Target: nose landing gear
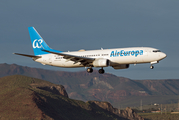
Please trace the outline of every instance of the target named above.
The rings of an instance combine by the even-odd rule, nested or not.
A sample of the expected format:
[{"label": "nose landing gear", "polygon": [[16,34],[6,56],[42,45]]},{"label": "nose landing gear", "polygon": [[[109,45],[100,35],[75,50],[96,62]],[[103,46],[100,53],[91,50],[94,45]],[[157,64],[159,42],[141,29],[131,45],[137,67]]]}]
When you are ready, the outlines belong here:
[{"label": "nose landing gear", "polygon": [[154,69],[154,66],[152,65],[149,67],[152,69]]},{"label": "nose landing gear", "polygon": [[150,68],[153,69],[154,69],[153,63],[154,64],[160,63],[158,62],[160,61],[156,61],[149,63],[151,64]]}]

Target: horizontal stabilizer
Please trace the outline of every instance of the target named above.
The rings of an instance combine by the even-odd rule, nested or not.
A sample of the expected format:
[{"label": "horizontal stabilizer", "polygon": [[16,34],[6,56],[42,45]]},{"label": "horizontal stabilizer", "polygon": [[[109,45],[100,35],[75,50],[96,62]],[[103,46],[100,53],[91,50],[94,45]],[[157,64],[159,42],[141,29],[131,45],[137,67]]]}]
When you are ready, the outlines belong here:
[{"label": "horizontal stabilizer", "polygon": [[37,56],[24,54],[16,53],[12,53],[14,54],[23,56],[27,57],[36,58],[41,58],[41,56]]}]

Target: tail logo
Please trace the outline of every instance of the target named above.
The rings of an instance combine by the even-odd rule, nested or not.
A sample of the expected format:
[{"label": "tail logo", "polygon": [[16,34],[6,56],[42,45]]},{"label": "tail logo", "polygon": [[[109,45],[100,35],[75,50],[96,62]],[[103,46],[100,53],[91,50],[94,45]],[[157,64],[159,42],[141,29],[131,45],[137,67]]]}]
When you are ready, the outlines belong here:
[{"label": "tail logo", "polygon": [[42,45],[41,45],[43,41],[42,39],[37,40],[36,38],[33,42],[33,48],[42,48]]}]

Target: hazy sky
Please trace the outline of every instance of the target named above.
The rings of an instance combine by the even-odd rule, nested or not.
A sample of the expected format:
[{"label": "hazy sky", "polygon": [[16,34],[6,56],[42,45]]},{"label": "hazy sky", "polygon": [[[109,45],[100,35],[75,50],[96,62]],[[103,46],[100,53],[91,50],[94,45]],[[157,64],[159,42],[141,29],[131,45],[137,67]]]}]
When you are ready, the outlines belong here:
[{"label": "hazy sky", "polygon": [[85,68],[75,69],[77,68],[67,69],[48,66],[44,66],[39,63],[37,63],[28,58],[11,54],[15,52],[29,54],[33,54],[28,29],[29,26],[34,26],[51,48],[63,51],[75,51],[80,49],[84,49],[88,50],[104,48],[137,47],[153,47],[159,49],[167,54],[167,58],[154,65],[156,67],[152,70],[149,68],[151,64],[130,65],[130,68],[125,70],[115,70],[111,67],[105,68],[106,72],[133,79],[179,79],[179,52],[179,1],[175,0],[100,0],[55,0],[51,1],[47,0],[1,0],[0,5],[0,38],[1,42],[0,47],[0,63],[16,64],[25,66],[56,70],[65,71],[80,71],[85,70]]}]

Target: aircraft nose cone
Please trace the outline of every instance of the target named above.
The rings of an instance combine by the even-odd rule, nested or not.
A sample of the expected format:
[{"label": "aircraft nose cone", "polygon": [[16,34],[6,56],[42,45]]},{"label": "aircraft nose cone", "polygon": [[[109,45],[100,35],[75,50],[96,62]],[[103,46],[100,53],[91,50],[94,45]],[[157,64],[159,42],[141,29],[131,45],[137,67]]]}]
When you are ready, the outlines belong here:
[{"label": "aircraft nose cone", "polygon": [[168,56],[164,53],[163,52],[161,56],[163,60],[165,58]]}]

